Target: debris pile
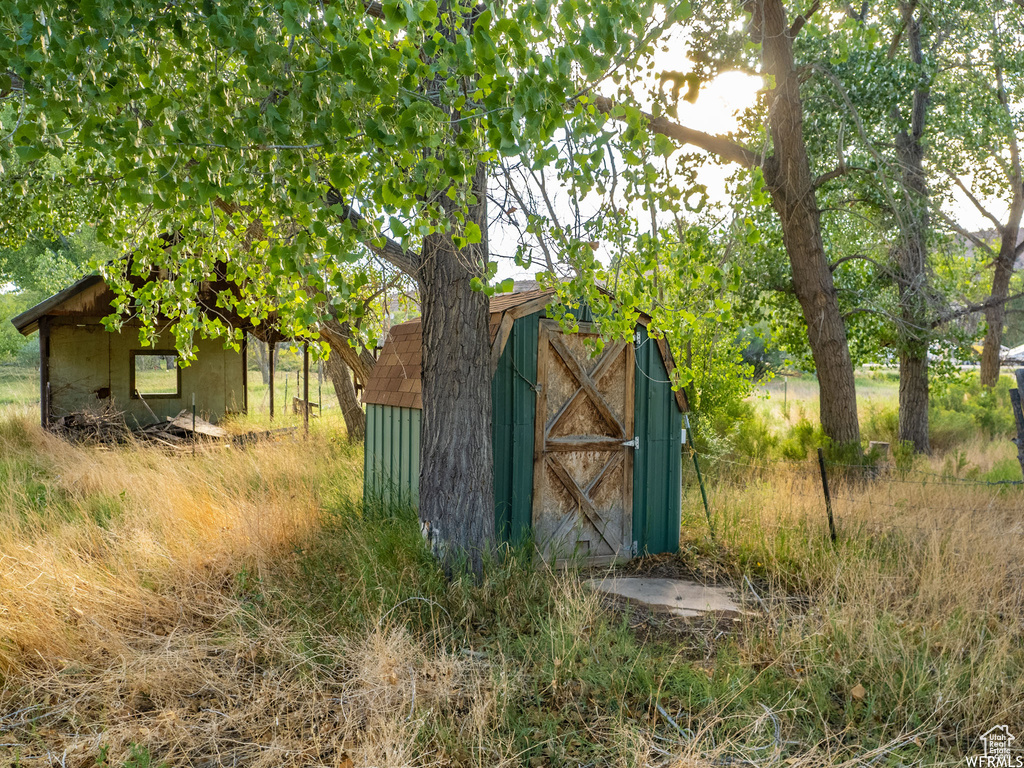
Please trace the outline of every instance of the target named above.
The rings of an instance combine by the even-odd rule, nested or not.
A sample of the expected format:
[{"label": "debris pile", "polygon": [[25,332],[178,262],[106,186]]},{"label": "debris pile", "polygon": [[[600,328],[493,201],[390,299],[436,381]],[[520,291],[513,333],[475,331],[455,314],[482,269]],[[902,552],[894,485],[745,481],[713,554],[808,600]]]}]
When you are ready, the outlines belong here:
[{"label": "debris pile", "polygon": [[228,438],[229,434],[226,430],[186,411],[181,412],[174,418],[168,417],[166,421],[153,424],[134,431],[135,436],[156,442],[174,446],[204,438],[208,439],[223,440]]},{"label": "debris pile", "polygon": [[116,443],[125,442],[131,438],[132,432],[125,422],[124,413],[108,406],[101,412],[75,412],[53,419],[50,423],[50,429],[66,439],[87,442]]},{"label": "debris pile", "polygon": [[59,417],[51,422],[51,430],[65,438],[76,441],[107,443],[123,443],[136,440],[177,447],[200,440],[224,441],[230,437],[228,431],[186,410],[182,411],[175,417],[133,429],[126,424],[124,412],[109,407],[100,412],[76,412]]}]

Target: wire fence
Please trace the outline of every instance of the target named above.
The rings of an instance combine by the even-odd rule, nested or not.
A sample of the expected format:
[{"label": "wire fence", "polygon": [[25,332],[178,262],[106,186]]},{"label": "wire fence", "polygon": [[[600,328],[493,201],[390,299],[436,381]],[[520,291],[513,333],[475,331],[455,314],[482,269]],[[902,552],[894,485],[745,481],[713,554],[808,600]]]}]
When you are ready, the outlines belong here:
[{"label": "wire fence", "polygon": [[[754,482],[776,485],[786,477],[789,482],[783,494],[820,505],[823,512],[828,515],[832,540],[836,539],[833,517],[833,502],[860,507],[946,514],[978,513],[1006,507],[1024,507],[1024,480],[982,480],[887,463],[852,463],[828,460],[819,452],[819,460],[781,460],[769,462],[733,457],[703,457],[693,453],[683,463],[685,483],[694,482],[700,486],[701,499],[711,532],[714,536],[715,491],[724,487],[747,488]],[[940,506],[929,502],[928,489],[941,486],[945,491],[963,490],[967,493],[954,496],[955,501]]]}]

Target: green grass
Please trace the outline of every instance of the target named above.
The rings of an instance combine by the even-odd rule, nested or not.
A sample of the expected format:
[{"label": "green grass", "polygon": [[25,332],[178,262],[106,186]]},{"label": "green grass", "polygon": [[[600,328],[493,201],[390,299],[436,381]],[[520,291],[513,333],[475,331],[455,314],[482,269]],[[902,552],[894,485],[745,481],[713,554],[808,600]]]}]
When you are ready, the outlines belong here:
[{"label": "green grass", "polygon": [[[15,712],[30,706],[46,727],[10,725],[0,755],[12,762],[49,751],[116,767],[195,763],[217,752],[239,764],[416,765],[473,766],[621,766],[659,763],[669,754],[694,767],[744,760],[759,766],[956,764],[977,750],[977,735],[996,722],[1024,728],[1024,592],[1018,567],[1024,504],[1020,489],[836,479],[834,504],[840,545],[828,544],[818,477],[787,464],[759,473],[708,463],[707,478],[716,536],[709,537],[697,485],[686,465],[681,552],[649,566],[732,586],[749,615],[687,623],[604,602],[580,583],[588,573],[537,568],[526,551],[506,553],[489,562],[484,579],[448,578],[426,549],[411,510],[361,507],[361,448],[346,443],[337,410],[312,424],[311,435],[191,456],[140,446],[100,451],[55,440],[34,427],[28,406],[0,417],[0,626],[0,711]],[[949,456],[950,471],[965,477],[977,461]],[[259,412],[240,421],[243,427],[264,418]]]},{"label": "green grass", "polygon": [[39,375],[37,369],[14,365],[0,364],[0,407],[7,405],[26,405],[39,402]]}]

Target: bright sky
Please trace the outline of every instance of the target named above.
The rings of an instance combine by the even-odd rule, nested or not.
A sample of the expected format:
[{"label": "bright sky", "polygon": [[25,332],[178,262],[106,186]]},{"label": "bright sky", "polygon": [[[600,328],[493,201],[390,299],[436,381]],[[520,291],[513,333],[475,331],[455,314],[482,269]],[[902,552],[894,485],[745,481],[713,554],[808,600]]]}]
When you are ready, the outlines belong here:
[{"label": "bright sky", "polygon": [[[690,103],[680,99],[678,105],[678,121],[685,126],[713,134],[729,134],[738,130],[740,113],[754,104],[761,84],[760,79],[738,72],[727,72],[703,87],[695,103]],[[707,186],[710,203],[728,203],[725,180],[733,170],[734,166],[709,163],[698,171],[698,182]],[[692,67],[687,59],[675,52],[681,48],[677,45],[672,52],[660,52],[656,58],[655,73],[667,70],[686,72]],[[516,248],[512,234],[498,231],[494,240],[495,252],[511,254]],[[530,275],[515,267],[510,261],[503,260],[499,263],[498,278],[530,279]]]},{"label": "bright sky", "polygon": [[[731,134],[738,130],[740,113],[755,104],[762,82],[760,78],[735,71],[724,73],[710,83],[704,85],[695,104],[680,99],[678,106],[678,123],[711,134]],[[991,222],[981,214],[962,192],[954,189],[954,202],[946,205],[946,214],[970,231],[992,228]],[[707,187],[709,203],[729,203],[725,180],[735,169],[730,165],[707,163],[698,172],[698,181]],[[692,68],[684,53],[685,44],[670,45],[670,51],[659,51],[656,57],[655,73],[668,70],[686,72]],[[981,202],[997,217],[1005,217],[1008,205],[1002,200],[985,200]],[[499,279],[510,276],[521,279],[530,277],[507,262],[499,266]],[[498,233],[495,242],[497,252],[510,253],[514,250],[514,244]]]}]

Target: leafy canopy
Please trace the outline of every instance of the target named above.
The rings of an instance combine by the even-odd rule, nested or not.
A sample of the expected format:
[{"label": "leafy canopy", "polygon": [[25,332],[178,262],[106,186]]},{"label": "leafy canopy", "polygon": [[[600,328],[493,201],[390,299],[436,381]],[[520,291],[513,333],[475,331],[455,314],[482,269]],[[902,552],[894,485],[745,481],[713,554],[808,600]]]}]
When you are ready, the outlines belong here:
[{"label": "leafy canopy", "polygon": [[[569,134],[593,147],[558,172],[576,180],[575,193],[586,196],[614,129],[588,95],[603,78],[648,54],[659,29],[688,12],[685,3],[659,8],[663,0],[549,0],[489,6],[404,0],[331,2],[223,0],[185,3],[85,0],[78,4],[16,0],[0,11],[0,92],[15,109],[0,127],[0,164],[19,167],[12,189],[36,211],[45,211],[54,183],[86,187],[95,205],[99,236],[126,255],[105,273],[124,292],[135,277],[132,311],[151,323],[159,313],[177,321],[178,344],[187,350],[192,334],[227,335],[226,324],[197,310],[194,285],[218,266],[241,290],[219,297],[225,308],[257,321],[278,310],[283,331],[301,334],[326,307],[334,314],[358,313],[367,249],[403,267],[427,234],[444,233],[459,247],[482,240],[486,234],[468,214],[475,201],[471,182],[480,164],[493,169],[501,158],[526,157],[540,169],[556,161],[555,143]],[[55,158],[66,172],[57,180],[42,170]],[[152,280],[158,269],[169,279]]]}]

